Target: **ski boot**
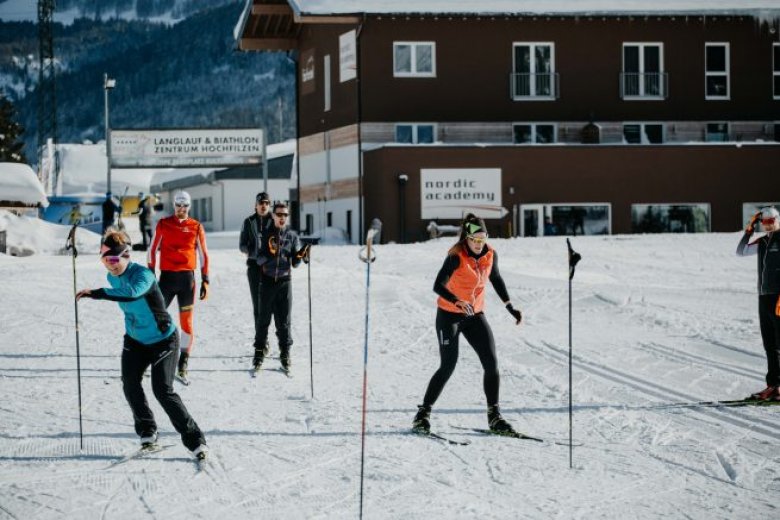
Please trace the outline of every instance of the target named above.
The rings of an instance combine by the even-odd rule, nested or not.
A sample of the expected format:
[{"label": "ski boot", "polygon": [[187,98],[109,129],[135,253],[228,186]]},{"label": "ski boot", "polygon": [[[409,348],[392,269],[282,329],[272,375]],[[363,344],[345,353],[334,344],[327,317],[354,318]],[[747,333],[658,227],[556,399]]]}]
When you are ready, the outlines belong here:
[{"label": "ski boot", "polygon": [[488,406],[488,411],[487,411],[489,427],[491,433],[499,435],[512,436],[516,436],[517,432],[513,428],[501,415],[500,410],[498,405]]},{"label": "ski boot", "polygon": [[143,435],[140,439],[141,447],[142,450],[148,450],[153,449],[157,446],[157,442],[158,436],[157,431],[152,433]]},{"label": "ski boot", "polygon": [[431,406],[425,405],[418,405],[418,411],[414,418],[412,425],[412,430],[417,433],[423,433],[427,434],[430,433],[430,420]]},{"label": "ski boot", "polygon": [[187,381],[188,369],[188,362],[189,354],[183,351],[180,353],[180,357],[178,361],[178,367],[177,374],[182,381]]},{"label": "ski boot", "polygon": [[290,376],[291,366],[292,365],[290,357],[289,350],[281,352],[280,357],[281,366],[283,371],[286,375]]},{"label": "ski boot", "polygon": [[207,458],[208,449],[207,445],[203,444],[202,444],[192,452],[193,454],[199,462],[205,461]]},{"label": "ski boot", "polygon": [[257,374],[262,368],[263,363],[264,359],[264,349],[256,349],[253,359],[253,368],[254,374]]},{"label": "ski boot", "polygon": [[769,385],[763,390],[750,395],[747,400],[753,401],[757,401],[776,400],[780,399],[780,387],[773,386]]}]

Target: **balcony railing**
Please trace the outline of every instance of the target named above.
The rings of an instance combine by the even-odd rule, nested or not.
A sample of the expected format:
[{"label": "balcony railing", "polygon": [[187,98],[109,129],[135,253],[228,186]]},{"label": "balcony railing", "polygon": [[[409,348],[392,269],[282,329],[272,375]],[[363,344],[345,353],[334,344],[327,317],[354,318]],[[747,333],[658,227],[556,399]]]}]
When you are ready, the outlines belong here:
[{"label": "balcony railing", "polygon": [[622,99],[666,99],[668,96],[668,73],[628,73],[624,72],[620,74],[620,91]]},{"label": "balcony railing", "polygon": [[510,95],[513,100],[542,99],[557,99],[559,96],[559,73],[512,73],[510,76]]}]

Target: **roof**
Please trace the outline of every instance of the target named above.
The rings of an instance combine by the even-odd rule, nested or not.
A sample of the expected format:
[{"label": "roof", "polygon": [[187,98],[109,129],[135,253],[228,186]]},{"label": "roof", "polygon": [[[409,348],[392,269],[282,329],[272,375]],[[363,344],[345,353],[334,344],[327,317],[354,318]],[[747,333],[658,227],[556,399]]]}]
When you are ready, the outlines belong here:
[{"label": "roof", "polygon": [[690,14],[740,14],[761,17],[780,17],[780,0],[775,0],[287,0],[297,16],[320,16],[364,13],[369,14],[458,14],[481,15],[525,14],[554,15],[622,14],[651,15]]},{"label": "roof", "polygon": [[29,207],[48,206],[48,201],[42,185],[38,178],[29,165],[20,163],[0,163],[0,206],[7,207]]}]

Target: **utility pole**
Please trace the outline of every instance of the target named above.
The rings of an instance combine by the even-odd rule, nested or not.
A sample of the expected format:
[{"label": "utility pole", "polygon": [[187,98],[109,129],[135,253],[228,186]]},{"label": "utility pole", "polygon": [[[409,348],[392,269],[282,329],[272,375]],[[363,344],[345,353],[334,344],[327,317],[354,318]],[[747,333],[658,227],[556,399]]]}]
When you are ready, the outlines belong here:
[{"label": "utility pole", "polygon": [[57,114],[55,80],[55,63],[53,41],[53,19],[55,7],[55,0],[38,0],[39,65],[39,82],[38,89],[39,99],[37,117],[38,168],[41,172],[44,152],[48,140],[50,138],[54,147],[53,162],[50,166],[50,184],[52,193],[56,194],[59,172],[59,155],[56,147],[58,142],[57,135]]}]

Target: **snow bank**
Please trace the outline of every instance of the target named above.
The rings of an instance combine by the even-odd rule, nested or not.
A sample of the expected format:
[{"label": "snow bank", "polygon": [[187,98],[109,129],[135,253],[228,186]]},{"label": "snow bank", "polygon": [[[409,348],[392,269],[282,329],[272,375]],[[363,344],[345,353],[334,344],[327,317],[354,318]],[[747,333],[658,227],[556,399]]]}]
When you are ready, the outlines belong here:
[{"label": "snow bank", "polygon": [[[53,224],[37,218],[19,217],[8,211],[0,210],[0,231],[6,231],[6,238],[7,254],[13,256],[29,256],[35,254],[64,254],[67,238],[70,228],[69,226]],[[79,253],[97,254],[99,248],[100,236],[90,231],[79,229],[76,234],[76,240]],[[0,254],[0,258],[6,256]]]}]

